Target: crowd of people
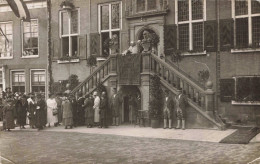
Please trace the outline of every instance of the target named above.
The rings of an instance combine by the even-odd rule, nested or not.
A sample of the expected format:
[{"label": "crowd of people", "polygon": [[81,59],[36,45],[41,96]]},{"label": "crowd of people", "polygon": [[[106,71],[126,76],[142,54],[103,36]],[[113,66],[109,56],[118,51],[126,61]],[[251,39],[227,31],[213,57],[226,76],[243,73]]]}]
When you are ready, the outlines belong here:
[{"label": "crowd of people", "polygon": [[25,125],[29,124],[32,129],[36,128],[40,130],[46,127],[64,125],[66,129],[85,125],[89,128],[96,126],[100,128],[107,128],[109,123],[108,116],[108,109],[111,109],[111,113],[113,113],[113,125],[119,125],[119,103],[121,103],[121,97],[116,93],[116,89],[114,89],[114,93],[111,99],[113,100],[109,104],[106,92],[100,92],[102,93],[94,92],[92,96],[92,94],[88,94],[84,96],[80,93],[78,94],[78,98],[71,94],[66,93],[62,94],[50,94],[48,99],[45,102],[44,94],[35,94],[31,93],[27,94],[12,93],[9,87],[3,95],[2,106],[0,113],[1,113],[0,117],[3,121],[3,128],[5,131],[9,131],[17,126],[21,129],[25,129]]}]

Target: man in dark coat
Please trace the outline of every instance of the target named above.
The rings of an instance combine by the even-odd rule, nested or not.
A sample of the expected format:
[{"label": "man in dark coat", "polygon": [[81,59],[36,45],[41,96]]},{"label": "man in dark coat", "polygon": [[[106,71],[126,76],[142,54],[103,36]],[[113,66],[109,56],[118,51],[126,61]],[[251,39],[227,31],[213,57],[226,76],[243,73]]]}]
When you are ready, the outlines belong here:
[{"label": "man in dark coat", "polygon": [[85,123],[84,119],[84,115],[85,111],[84,113],[84,109],[83,105],[84,107],[84,102],[85,100],[83,96],[82,97],[82,93],[79,93],[79,97],[77,101],[77,110],[78,114],[77,112],[78,116],[78,125],[84,125],[84,121]]},{"label": "man in dark coat", "polygon": [[43,125],[44,126],[46,122],[44,121],[46,120],[45,115],[46,103],[44,99],[43,99],[41,94],[38,94],[36,100],[35,104],[36,108],[36,112],[35,116],[36,120],[36,126],[38,129],[39,130],[43,129]]},{"label": "man in dark coat", "polygon": [[121,98],[119,93],[118,95],[116,88],[113,89],[114,94],[112,95],[110,105],[110,109],[112,110],[113,122],[112,126],[116,126],[114,125],[118,126],[119,124],[119,116],[122,103],[122,98]]},{"label": "man in dark coat", "polygon": [[9,94],[9,98],[7,98],[6,102],[3,108],[3,118],[4,129],[8,129],[6,130],[10,131],[10,129],[14,129],[15,128],[14,119],[13,113],[15,109],[15,105],[11,97],[10,96]]},{"label": "man in dark coat", "polygon": [[73,126],[76,127],[78,126],[78,114],[77,107],[77,103],[76,99],[74,95],[69,95],[69,98],[71,103],[73,114]]},{"label": "man in dark coat", "polygon": [[36,120],[35,115],[36,112],[35,99],[33,94],[29,94],[30,97],[27,99],[28,105],[28,109],[29,117],[28,115],[30,127],[34,129],[35,127]]},{"label": "man in dark coat", "polygon": [[182,129],[185,130],[185,126],[186,114],[186,107],[188,103],[187,98],[185,94],[187,92],[180,90],[182,89],[178,89],[178,93],[175,98],[176,110],[177,121],[177,125],[176,129],[180,129],[181,124],[182,122]]},{"label": "man in dark coat", "polygon": [[106,92],[102,92],[100,105],[99,109],[100,107],[100,121],[101,125],[100,123],[100,128],[105,127],[103,128],[107,128],[107,118],[108,104],[107,95],[106,97]]},{"label": "man in dark coat", "polygon": [[27,98],[26,95],[23,95],[21,99],[20,98],[16,104],[18,117],[17,118],[17,123],[21,126],[19,127],[25,129],[26,121],[28,106]]},{"label": "man in dark coat", "polygon": [[170,95],[168,90],[165,90],[164,106],[163,108],[164,120],[164,129],[168,128],[167,127],[167,119],[169,123],[169,126],[168,126],[170,130],[172,127],[172,119],[174,107],[174,102]]}]

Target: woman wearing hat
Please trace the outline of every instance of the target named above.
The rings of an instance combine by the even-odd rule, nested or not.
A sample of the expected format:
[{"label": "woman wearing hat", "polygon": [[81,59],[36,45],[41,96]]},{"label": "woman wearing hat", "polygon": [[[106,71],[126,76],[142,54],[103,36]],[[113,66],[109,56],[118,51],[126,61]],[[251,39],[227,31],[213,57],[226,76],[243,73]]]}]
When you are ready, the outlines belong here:
[{"label": "woman wearing hat", "polygon": [[100,97],[99,97],[97,92],[96,91],[93,93],[94,101],[94,107],[93,105],[94,111],[94,123],[97,125],[99,125],[100,121]]},{"label": "woman wearing hat", "polygon": [[15,109],[15,104],[13,102],[12,98],[9,96],[6,101],[5,106],[4,104],[3,111],[4,125],[4,129],[8,129],[6,130],[10,131],[10,129],[14,129],[15,128],[14,119],[13,113]]},{"label": "woman wearing hat", "polygon": [[49,126],[50,127],[52,123],[55,126],[57,126],[58,120],[57,103],[55,99],[55,96],[51,94],[47,100],[47,123]]},{"label": "woman wearing hat", "polygon": [[87,94],[89,95],[86,95],[86,98],[84,102],[84,106],[83,106],[85,109],[85,123],[88,128],[91,128],[93,126],[94,122],[94,110],[93,108],[94,102],[93,98],[91,94]]},{"label": "woman wearing hat", "polygon": [[63,101],[61,106],[63,113],[63,122],[66,130],[69,125],[72,130],[73,122],[73,111],[72,106],[71,99],[68,99],[68,97],[66,93],[65,92],[63,99],[62,97]]},{"label": "woman wearing hat", "polygon": [[25,129],[26,121],[27,112],[28,108],[28,104],[26,95],[23,95],[19,101],[18,100],[19,104],[19,107],[18,105],[17,112],[18,116],[17,118],[17,122],[20,126],[21,130],[22,128]]}]

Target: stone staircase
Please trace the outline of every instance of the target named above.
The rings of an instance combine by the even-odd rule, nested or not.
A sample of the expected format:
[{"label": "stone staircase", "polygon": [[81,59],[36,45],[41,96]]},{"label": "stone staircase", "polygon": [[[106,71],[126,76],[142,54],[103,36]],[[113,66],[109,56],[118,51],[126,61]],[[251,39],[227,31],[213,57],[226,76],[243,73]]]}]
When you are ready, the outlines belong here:
[{"label": "stone staircase", "polygon": [[[194,121],[200,122],[200,126],[216,128],[223,130],[227,127],[225,124],[217,114],[215,114],[214,103],[215,92],[212,89],[212,83],[208,82],[206,88],[199,83],[195,80],[185,74],[185,72],[167,63],[154,54],[148,53],[143,53],[141,62],[142,67],[140,76],[150,76],[156,74],[160,77],[162,86],[166,88],[172,92],[175,96],[177,92],[177,88],[181,88],[186,91],[188,99],[189,106],[189,110],[194,114],[190,116],[190,119],[194,119]],[[76,96],[80,92],[84,94],[90,93],[94,91],[99,83],[107,83],[111,84],[115,86],[117,83],[117,69],[118,71],[117,55],[110,55],[110,57],[102,64],[89,76],[71,92]]]}]

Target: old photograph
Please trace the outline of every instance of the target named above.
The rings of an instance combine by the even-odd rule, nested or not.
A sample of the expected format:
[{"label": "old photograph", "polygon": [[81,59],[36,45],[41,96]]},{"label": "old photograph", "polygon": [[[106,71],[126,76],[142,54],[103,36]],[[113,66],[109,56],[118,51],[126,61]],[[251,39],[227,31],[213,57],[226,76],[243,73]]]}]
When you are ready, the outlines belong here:
[{"label": "old photograph", "polygon": [[0,0],[0,164],[174,164],[260,164],[260,0]]}]

